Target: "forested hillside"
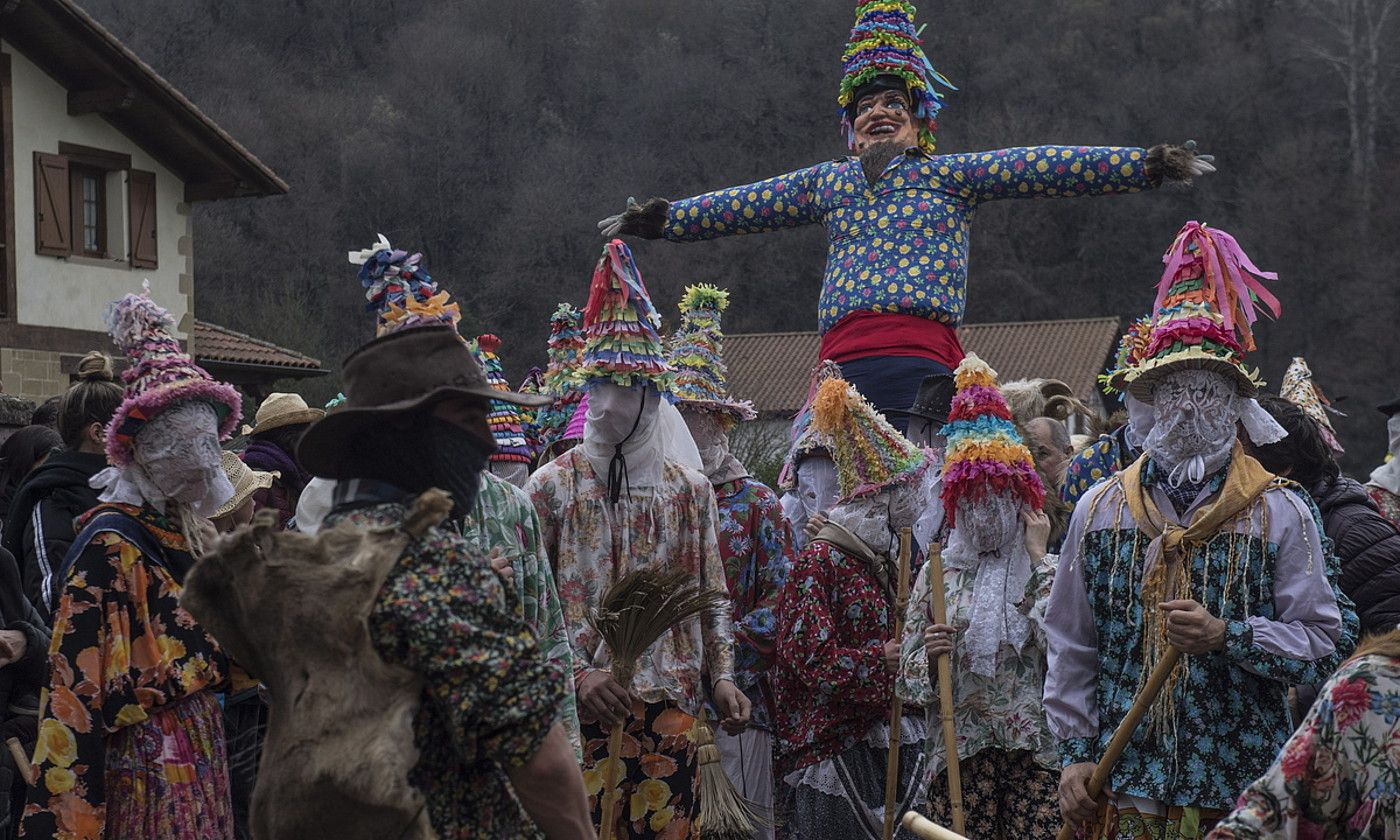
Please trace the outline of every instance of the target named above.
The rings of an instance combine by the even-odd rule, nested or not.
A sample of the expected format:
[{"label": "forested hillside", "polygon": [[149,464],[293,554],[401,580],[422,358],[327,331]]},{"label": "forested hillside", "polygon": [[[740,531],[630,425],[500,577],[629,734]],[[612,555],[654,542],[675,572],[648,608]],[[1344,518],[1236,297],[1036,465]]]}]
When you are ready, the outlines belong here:
[{"label": "forested hillside", "polygon": [[[274,2],[84,0],[87,9],[283,176],[293,189],[287,197],[203,205],[198,210],[198,310],[202,317],[304,350],[333,364],[371,334],[358,283],[344,255],[385,233],[395,245],[425,252],[425,265],[465,304],[468,326],[498,332],[512,380],[542,360],[548,315],[560,299],[582,304],[600,243],[593,222],[619,209],[629,195],[678,197],[787,171],[842,153],[834,105],[841,50],[855,4],[842,0],[295,0]],[[1195,138],[1221,168],[1194,191],[1079,201],[1005,202],[982,209],[975,225],[969,321],[1140,314],[1150,307],[1161,254],[1182,222],[1195,218],[1232,231],[1257,264],[1279,272],[1284,318],[1259,329],[1261,367],[1275,385],[1292,354],[1306,354],[1321,383],[1352,415],[1338,423],[1352,470],[1370,469],[1384,449],[1383,420],[1371,405],[1399,393],[1400,164],[1396,159],[1400,0],[1038,0],[1034,3],[945,0],[921,4],[927,50],[957,87],[943,114],[939,149],[955,151],[1052,142],[1149,144]],[[635,244],[639,264],[663,312],[671,315],[683,284],[704,281],[731,288],[734,303],[725,325],[731,332],[812,328],[826,242],[819,229],[697,245]]]}]

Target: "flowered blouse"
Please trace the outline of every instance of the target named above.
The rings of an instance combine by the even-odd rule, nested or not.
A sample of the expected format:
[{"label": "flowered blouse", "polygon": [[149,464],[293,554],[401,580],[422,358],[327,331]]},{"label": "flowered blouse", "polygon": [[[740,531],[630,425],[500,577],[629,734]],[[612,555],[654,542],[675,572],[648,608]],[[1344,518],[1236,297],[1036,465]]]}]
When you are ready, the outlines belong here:
[{"label": "flowered blouse", "polygon": [[773,676],[777,704],[775,773],[778,777],[843,753],[864,737],[871,726],[887,716],[896,678],[884,667],[884,643],[893,636],[892,604],[867,562],[844,552],[822,539],[808,543],[795,563],[779,603],[777,661]]},{"label": "flowered blouse", "polygon": [[738,687],[746,693],[752,704],[752,724],[765,730],[771,728],[772,710],[772,690],[768,672],[772,665],[777,627],[774,611],[793,561],[792,534],[776,494],[764,484],[746,476],[716,487],[719,518],[719,547],[733,608],[732,616],[735,634],[735,676]]},{"label": "flowered blouse", "polygon": [[[1021,609],[1032,618],[1032,635],[1019,651],[1004,643],[998,657],[995,675],[991,678],[971,672],[971,657],[964,646],[955,646],[952,662],[954,717],[958,756],[964,760],[986,749],[1031,752],[1042,767],[1058,769],[1059,765],[1055,742],[1046,725],[1042,700],[1046,667],[1044,634],[1038,623],[1048,598],[1058,557],[1049,553],[1033,568]],[[938,776],[946,764],[936,673],[932,673],[924,642],[924,630],[933,622],[928,565],[911,592],[902,645],[902,668],[896,690],[910,703],[924,707],[928,713],[927,782]],[[944,568],[945,601],[949,624],[963,632],[969,625],[977,567],[960,567],[950,562]]]},{"label": "flowered blouse", "polygon": [[728,188],[671,203],[664,235],[668,240],[685,242],[776,230],[818,223],[824,224],[830,242],[819,308],[819,331],[824,333],[846,316],[858,311],[903,313],[931,319],[956,327],[965,310],[970,227],[976,208],[984,202],[1003,199],[1087,196],[1134,192],[1151,188],[1144,149],[1123,147],[1041,146],[930,156],[916,149],[895,157],[872,187],[857,157],[843,157],[752,184]]},{"label": "flowered blouse", "polygon": [[29,791],[21,832],[27,838],[101,839],[105,822],[105,763],[107,738],[120,729],[146,721],[153,711],[225,682],[230,664],[216,643],[177,602],[182,588],[172,572],[192,565],[186,542],[176,523],[151,508],[104,504],[85,516],[104,510],[118,510],[136,520],[165,551],[165,566],[116,533],[101,531],[80,551],[55,610],[49,655],[50,685],[41,693],[37,747],[32,759],[40,780]]},{"label": "flowered blouse", "polygon": [[1367,655],[1345,664],[1324,686],[1303,724],[1296,730],[1268,771],[1244,791],[1234,812],[1221,821],[1208,837],[1212,840],[1258,840],[1262,838],[1324,838],[1346,840],[1400,837],[1400,660],[1385,655]]},{"label": "flowered blouse", "polygon": [[1400,527],[1400,496],[1385,489],[1374,485],[1367,485],[1366,489],[1370,497],[1377,505],[1382,515],[1398,527]]},{"label": "flowered blouse", "polygon": [[[414,742],[420,754],[409,781],[427,797],[429,818],[439,837],[463,840],[538,838],[543,836],[524,813],[510,789],[506,769],[522,766],[536,751],[560,714],[566,677],[560,665],[546,661],[532,633],[508,605],[505,587],[484,558],[477,557],[460,535],[438,526],[413,543],[389,573],[367,623],[376,649],[384,659],[415,671],[424,678],[423,700],[414,721]],[[324,523],[327,529],[345,521],[369,529],[401,527],[407,513],[403,504],[383,503],[334,510]]]},{"label": "flowered blouse", "polygon": [[536,635],[546,660],[559,664],[566,674],[566,692],[561,710],[561,721],[576,751],[580,755],[579,727],[574,694],[572,653],[549,559],[541,547],[540,525],[528,495],[509,482],[483,470],[480,491],[474,508],[463,524],[463,536],[475,553],[484,558],[509,557],[514,574],[515,610]]},{"label": "flowered blouse", "polygon": [[[573,653],[576,685],[591,671],[610,667],[610,654],[587,620],[612,584],[633,570],[656,566],[690,571],[702,586],[725,591],[725,578],[716,529],[717,515],[713,489],[704,476],[669,460],[662,468],[659,487],[624,494],[616,505],[608,503],[606,488],[580,450],[571,450],[535,472],[525,487],[539,516],[544,549],[555,565],[556,580]],[[689,714],[698,714],[703,701],[702,671],[709,675],[711,685],[734,676],[734,636],[728,608],[692,620],[668,633],[642,656],[632,686],[646,703],[672,701]]]}]

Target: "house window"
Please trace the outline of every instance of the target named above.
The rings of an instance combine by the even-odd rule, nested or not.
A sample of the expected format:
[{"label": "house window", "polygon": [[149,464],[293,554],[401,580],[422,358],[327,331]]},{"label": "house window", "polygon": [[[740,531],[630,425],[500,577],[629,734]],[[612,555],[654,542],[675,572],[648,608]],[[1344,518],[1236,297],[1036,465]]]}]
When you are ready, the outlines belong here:
[{"label": "house window", "polygon": [[107,207],[106,194],[107,172],[90,167],[70,164],[69,177],[72,196],[73,226],[75,245],[73,253],[98,258],[108,256],[107,243]]}]

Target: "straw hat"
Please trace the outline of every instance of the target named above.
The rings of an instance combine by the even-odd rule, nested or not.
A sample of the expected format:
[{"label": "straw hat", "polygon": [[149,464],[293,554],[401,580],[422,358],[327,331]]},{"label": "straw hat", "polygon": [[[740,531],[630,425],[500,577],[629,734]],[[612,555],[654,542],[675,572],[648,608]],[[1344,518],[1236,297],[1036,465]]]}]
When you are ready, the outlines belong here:
[{"label": "straw hat", "polygon": [[259,434],[281,427],[315,422],[325,415],[324,410],[309,407],[300,395],[293,393],[271,393],[257,409],[254,426],[243,426],[242,433],[246,436]]},{"label": "straw hat", "polygon": [[235,489],[232,498],[213,513],[210,518],[215,519],[231,514],[245,503],[254,492],[271,487],[275,478],[280,478],[280,473],[276,471],[269,472],[257,471],[250,468],[233,452],[223,451],[221,455],[221,466]]}]

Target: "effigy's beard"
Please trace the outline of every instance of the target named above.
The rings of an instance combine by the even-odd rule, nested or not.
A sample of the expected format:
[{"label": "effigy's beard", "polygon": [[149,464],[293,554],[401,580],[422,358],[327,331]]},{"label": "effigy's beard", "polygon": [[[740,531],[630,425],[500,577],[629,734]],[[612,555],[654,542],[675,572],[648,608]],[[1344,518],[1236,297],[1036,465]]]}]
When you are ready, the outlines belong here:
[{"label": "effigy's beard", "polygon": [[906,146],[898,140],[885,140],[871,144],[862,151],[859,157],[864,174],[868,183],[874,185],[879,179],[891,161],[904,152]]}]

